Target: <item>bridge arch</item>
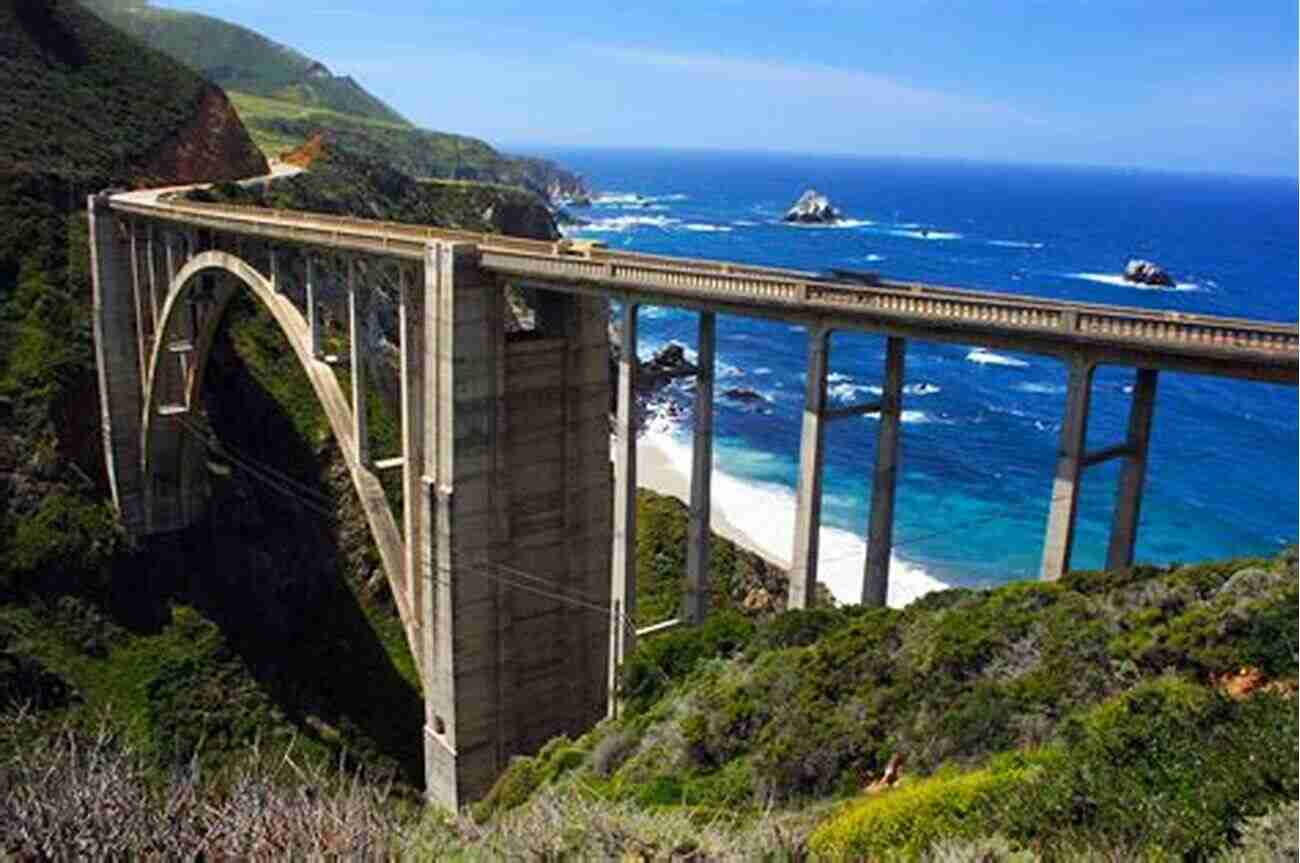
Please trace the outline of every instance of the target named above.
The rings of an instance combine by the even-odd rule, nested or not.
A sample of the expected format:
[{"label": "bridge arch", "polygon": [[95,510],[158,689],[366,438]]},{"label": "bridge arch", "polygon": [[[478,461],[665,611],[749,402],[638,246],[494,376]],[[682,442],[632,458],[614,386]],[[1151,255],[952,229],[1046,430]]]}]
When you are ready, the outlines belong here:
[{"label": "bridge arch", "polygon": [[[402,535],[378,477],[358,459],[353,433],[352,408],[330,366],[312,354],[307,321],[288,296],[277,292],[272,282],[242,258],[225,251],[211,250],[194,255],[171,279],[152,342],[144,379],[141,436],[141,465],[145,486],[145,518],[150,526],[170,520],[166,510],[176,508],[185,524],[184,511],[200,505],[201,490],[195,477],[195,441],[179,420],[197,406],[208,357],[227,305],[242,288],[247,289],[271,315],[289,343],[327,417],[330,429],[341,451],[375,542],[410,645],[419,649],[417,611],[403,585],[405,551]],[[211,297],[198,297],[204,275],[220,275]],[[212,304],[201,318],[193,311],[195,301]],[[157,492],[160,473],[172,478],[163,493]]]}]

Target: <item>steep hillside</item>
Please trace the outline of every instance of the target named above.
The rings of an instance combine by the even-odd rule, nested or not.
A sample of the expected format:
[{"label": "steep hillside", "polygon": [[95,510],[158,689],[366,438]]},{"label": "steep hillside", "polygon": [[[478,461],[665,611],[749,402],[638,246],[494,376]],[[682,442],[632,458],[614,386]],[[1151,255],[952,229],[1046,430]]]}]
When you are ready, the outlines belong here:
[{"label": "steep hillside", "polygon": [[298,146],[314,135],[326,133],[353,153],[379,160],[413,177],[474,180],[520,186],[548,200],[588,194],[582,179],[547,160],[501,154],[480,139],[417,128],[346,76],[333,76],[323,64],[239,25],[208,16],[158,8],[143,0],[83,0],[87,6],[113,25],[178,60],[229,91],[241,118],[259,147],[271,158]]},{"label": "steep hillside", "polygon": [[265,164],[221,92],[164,55],[145,49],[70,0],[4,0],[0,5],[0,127],[0,172],[45,175],[129,184],[235,178],[265,171]]},{"label": "steep hillside", "polygon": [[83,0],[88,7],[114,25],[144,43],[176,59],[223,88],[403,125],[404,117],[366,90],[350,77],[333,75],[322,63],[239,25],[205,15],[156,7],[145,0]]}]

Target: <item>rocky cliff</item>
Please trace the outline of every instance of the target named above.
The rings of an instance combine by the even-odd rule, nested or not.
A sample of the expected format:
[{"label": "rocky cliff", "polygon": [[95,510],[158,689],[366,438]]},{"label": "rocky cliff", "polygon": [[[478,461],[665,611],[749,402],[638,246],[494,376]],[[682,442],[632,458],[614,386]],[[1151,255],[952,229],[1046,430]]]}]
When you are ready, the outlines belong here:
[{"label": "rocky cliff", "polygon": [[164,138],[145,157],[141,176],[137,178],[137,183],[142,186],[240,179],[267,173],[269,169],[265,158],[255,146],[224,92],[215,85],[205,84],[199,91],[192,113],[182,125]]}]

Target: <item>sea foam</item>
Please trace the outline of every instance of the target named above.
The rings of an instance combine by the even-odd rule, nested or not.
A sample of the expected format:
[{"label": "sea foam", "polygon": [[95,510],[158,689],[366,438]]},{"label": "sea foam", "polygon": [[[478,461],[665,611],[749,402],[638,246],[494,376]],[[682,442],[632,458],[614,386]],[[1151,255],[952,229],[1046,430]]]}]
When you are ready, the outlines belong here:
[{"label": "sea foam", "polygon": [[619,233],[640,227],[652,227],[662,230],[666,230],[679,223],[679,220],[662,216],[620,216],[594,220],[587,224],[576,226],[575,233],[602,232],[614,232]]},{"label": "sea foam", "polygon": [[966,356],[967,361],[979,364],[1012,367],[1028,367],[1029,363],[1024,361],[992,352],[985,348],[973,348]]},{"label": "sea foam", "polygon": [[1139,290],[1147,290],[1171,292],[1198,292],[1203,290],[1200,284],[1189,282],[1180,282],[1172,286],[1143,284],[1126,280],[1122,274],[1113,274],[1080,272],[1066,274],[1071,278],[1080,279],[1108,285]]},{"label": "sea foam", "polygon": [[954,232],[928,230],[892,230],[887,232],[894,236],[923,240],[937,241],[940,240],[955,240],[962,239],[964,235],[960,233]]}]

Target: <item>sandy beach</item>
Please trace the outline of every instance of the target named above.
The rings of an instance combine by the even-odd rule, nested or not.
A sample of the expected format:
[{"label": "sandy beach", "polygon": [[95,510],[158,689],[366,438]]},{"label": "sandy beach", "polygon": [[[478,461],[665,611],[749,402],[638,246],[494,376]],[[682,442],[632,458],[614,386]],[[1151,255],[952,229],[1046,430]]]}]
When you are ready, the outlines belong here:
[{"label": "sandy beach", "polygon": [[[674,462],[655,436],[644,436],[638,440],[637,453],[637,486],[665,495],[672,496],[688,506],[690,502],[689,475]],[[788,569],[790,562],[789,557],[774,554],[726,518],[715,498],[711,518],[711,527],[713,532],[762,557],[782,569]]]},{"label": "sandy beach", "polygon": [[[795,504],[793,493],[785,487],[743,481],[718,469],[716,463],[712,480],[712,531],[784,569],[789,569],[793,539]],[[689,503],[689,476],[691,457],[689,444],[677,441],[665,432],[648,432],[637,439],[637,485]],[[866,546],[860,536],[840,528],[822,526],[819,543],[819,578],[840,604],[858,603],[861,595]],[[947,587],[916,564],[893,557],[887,601],[890,607],[901,607],[924,594]]]}]

